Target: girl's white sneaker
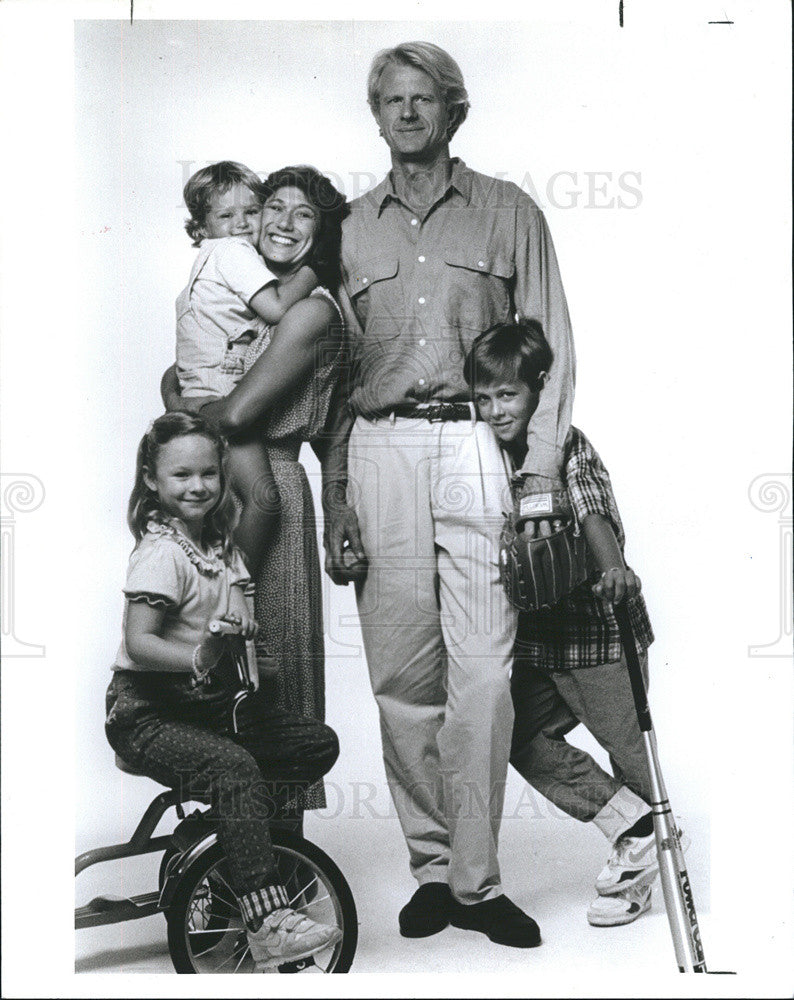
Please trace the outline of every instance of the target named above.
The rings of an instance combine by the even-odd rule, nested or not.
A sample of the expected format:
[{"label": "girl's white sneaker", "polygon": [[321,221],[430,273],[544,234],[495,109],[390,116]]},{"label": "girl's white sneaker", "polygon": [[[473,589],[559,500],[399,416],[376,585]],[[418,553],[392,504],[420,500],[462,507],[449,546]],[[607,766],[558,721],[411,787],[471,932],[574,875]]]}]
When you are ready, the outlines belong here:
[{"label": "girl's white sneaker", "polygon": [[342,930],[338,927],[319,923],[289,908],[280,908],[271,912],[257,931],[247,930],[248,943],[257,968],[261,969],[305,958],[325,948],[336,944],[342,937]]}]

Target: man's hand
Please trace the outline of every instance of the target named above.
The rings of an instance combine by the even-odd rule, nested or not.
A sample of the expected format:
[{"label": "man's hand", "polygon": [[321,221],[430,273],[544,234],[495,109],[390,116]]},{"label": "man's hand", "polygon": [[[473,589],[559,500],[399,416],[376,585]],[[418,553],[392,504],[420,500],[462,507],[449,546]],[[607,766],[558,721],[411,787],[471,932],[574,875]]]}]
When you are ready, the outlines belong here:
[{"label": "man's hand", "polygon": [[613,567],[601,573],[601,577],[592,587],[593,593],[604,601],[615,604],[638,595],[641,590],[641,579],[629,568]]},{"label": "man's hand", "polygon": [[326,552],[325,561],[325,570],[334,583],[344,585],[352,581],[364,580],[367,570],[367,559],[361,540],[358,522],[355,512],[346,504],[335,506],[334,511],[326,511],[325,518],[324,544]]}]

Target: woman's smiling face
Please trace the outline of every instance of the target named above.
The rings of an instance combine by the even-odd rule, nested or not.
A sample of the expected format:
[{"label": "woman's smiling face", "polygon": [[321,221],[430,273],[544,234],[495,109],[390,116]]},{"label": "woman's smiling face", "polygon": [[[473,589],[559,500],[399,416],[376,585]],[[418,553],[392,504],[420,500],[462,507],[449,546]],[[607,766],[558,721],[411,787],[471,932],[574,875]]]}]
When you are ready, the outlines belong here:
[{"label": "woman's smiling face", "polygon": [[259,249],[269,265],[276,265],[282,269],[289,269],[304,263],[313,246],[320,220],[318,211],[301,189],[294,186],[284,186],[276,190],[267,200],[263,208]]}]

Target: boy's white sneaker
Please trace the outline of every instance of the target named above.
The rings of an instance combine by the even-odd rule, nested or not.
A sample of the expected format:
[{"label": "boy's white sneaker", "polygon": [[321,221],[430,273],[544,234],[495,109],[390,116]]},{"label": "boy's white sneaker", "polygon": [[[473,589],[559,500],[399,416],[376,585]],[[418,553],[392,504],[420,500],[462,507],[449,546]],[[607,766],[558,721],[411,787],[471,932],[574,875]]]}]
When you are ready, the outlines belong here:
[{"label": "boy's white sneaker", "polygon": [[617,840],[606,864],[597,877],[595,886],[599,895],[604,896],[619,893],[641,881],[649,881],[658,870],[658,862],[655,837],[653,833],[644,837],[629,837],[624,835]]},{"label": "boy's white sneaker", "polygon": [[603,896],[599,895],[590,905],[587,912],[587,921],[594,926],[615,926],[631,923],[650,908],[652,889],[650,883],[638,883],[613,895]]},{"label": "boy's white sneaker", "polygon": [[[598,894],[602,896],[613,895],[637,884],[650,882],[658,872],[658,858],[654,833],[644,837],[621,837],[615,844],[607,863],[597,877],[595,885]],[[690,840],[679,831],[682,849],[687,850]]]},{"label": "boy's white sneaker", "polygon": [[335,944],[342,938],[342,930],[338,927],[316,922],[288,908],[280,908],[271,912],[257,931],[246,931],[252,956],[259,970],[264,968],[305,958],[325,948]]}]

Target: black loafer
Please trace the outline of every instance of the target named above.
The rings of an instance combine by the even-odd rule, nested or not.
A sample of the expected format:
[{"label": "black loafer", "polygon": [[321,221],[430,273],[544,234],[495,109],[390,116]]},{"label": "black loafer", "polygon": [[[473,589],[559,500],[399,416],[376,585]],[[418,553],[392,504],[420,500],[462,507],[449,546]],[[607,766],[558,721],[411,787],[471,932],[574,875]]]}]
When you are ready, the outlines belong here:
[{"label": "black loafer", "polygon": [[409,901],[399,913],[399,926],[401,935],[410,938],[417,938],[429,936],[439,932],[448,926],[453,900],[449,887],[446,883],[430,882],[420,886]]},{"label": "black loafer", "polygon": [[541,942],[540,930],[536,922],[504,895],[471,905],[465,905],[457,902],[453,904],[450,920],[453,926],[482,932],[493,942],[519,948],[529,948],[538,946]]}]

